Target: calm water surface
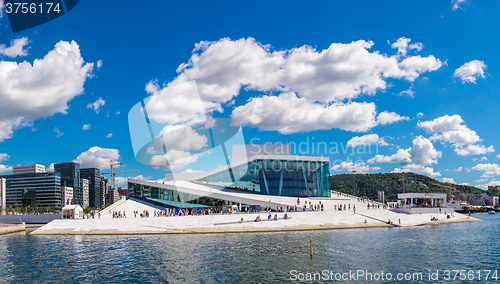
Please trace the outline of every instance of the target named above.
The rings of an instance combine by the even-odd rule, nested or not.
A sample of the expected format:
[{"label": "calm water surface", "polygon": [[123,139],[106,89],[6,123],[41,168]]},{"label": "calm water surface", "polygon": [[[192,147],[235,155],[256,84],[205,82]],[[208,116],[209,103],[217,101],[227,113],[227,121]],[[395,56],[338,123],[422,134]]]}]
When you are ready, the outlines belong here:
[{"label": "calm water surface", "polygon": [[[443,281],[443,270],[480,270],[484,279],[484,270],[500,270],[500,219],[500,215],[474,214],[487,222],[406,228],[384,228],[275,233],[185,235],[121,236],[48,236],[14,235],[0,236],[0,283],[154,283],[280,283],[293,282],[294,277],[307,277],[307,273],[321,273],[325,270],[342,273],[361,270],[373,273],[391,273],[395,278],[397,273],[423,272],[423,281],[386,281],[391,283],[430,282],[427,273],[439,270],[441,283],[460,283],[459,279]],[[309,255],[309,238],[313,238],[314,256],[312,260]],[[340,282],[372,283],[377,281],[360,281],[366,278],[358,278],[358,281],[344,281]],[[474,281],[463,281],[463,283],[477,283],[479,273],[475,272]],[[500,283],[500,272],[498,281],[480,281],[484,283]],[[324,281],[302,281],[310,283]]]}]

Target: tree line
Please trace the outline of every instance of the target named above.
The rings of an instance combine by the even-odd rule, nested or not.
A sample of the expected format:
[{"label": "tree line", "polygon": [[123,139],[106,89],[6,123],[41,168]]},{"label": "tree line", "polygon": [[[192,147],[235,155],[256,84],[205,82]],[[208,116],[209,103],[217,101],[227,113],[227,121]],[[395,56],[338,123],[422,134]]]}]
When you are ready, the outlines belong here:
[{"label": "tree line", "polygon": [[[385,201],[397,201],[397,194],[403,193],[403,173],[377,173],[373,174],[347,174],[331,175],[330,180],[331,190],[337,191],[369,199],[378,200],[378,191],[383,191],[385,196]],[[445,193],[449,195],[458,196],[466,194],[470,194],[474,196],[492,195],[498,195],[498,191],[491,189],[487,191],[471,186],[446,183],[440,182],[432,178],[426,176],[413,173],[404,173],[404,184],[406,193]],[[447,188],[452,187],[453,189]]]}]

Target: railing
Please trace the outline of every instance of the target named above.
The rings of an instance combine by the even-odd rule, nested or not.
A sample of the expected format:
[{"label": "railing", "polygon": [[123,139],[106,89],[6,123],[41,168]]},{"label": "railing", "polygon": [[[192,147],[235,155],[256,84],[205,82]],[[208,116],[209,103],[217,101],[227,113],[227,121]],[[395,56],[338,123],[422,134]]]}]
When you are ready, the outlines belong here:
[{"label": "railing", "polygon": [[428,207],[412,207],[404,208],[406,207],[403,207],[399,208],[393,209],[393,211],[402,213],[411,214],[442,214],[446,213],[447,214],[451,214],[455,212],[454,208],[450,207],[439,207],[441,208],[435,207],[430,208]]}]

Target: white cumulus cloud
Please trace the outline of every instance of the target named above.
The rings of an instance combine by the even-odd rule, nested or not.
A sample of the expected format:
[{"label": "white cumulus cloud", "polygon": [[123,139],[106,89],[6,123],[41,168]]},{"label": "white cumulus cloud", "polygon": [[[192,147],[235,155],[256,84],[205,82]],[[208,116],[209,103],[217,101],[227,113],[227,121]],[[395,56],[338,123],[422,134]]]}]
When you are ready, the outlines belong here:
[{"label": "white cumulus cloud", "polygon": [[99,115],[100,107],[105,105],[105,102],[101,97],[93,103],[89,103],[87,106],[88,109],[92,109],[93,110]]},{"label": "white cumulus cloud", "polygon": [[377,155],[373,158],[369,159],[367,162],[371,164],[376,163],[397,163],[406,164],[411,163],[411,155],[408,149],[398,149],[398,150],[395,154],[388,156],[381,155]]},{"label": "white cumulus cloud", "polygon": [[487,67],[487,65],[482,61],[477,60],[473,60],[473,61],[468,62],[463,65],[454,71],[454,76],[461,79],[462,80],[462,84],[469,83],[476,83],[476,79],[480,77],[484,79],[484,71]]},{"label": "white cumulus cloud", "polygon": [[411,172],[428,176],[434,178],[442,175],[438,172],[435,172],[433,168],[431,167],[426,167],[421,165],[413,164],[410,164],[406,165],[402,168],[395,168],[392,172],[394,173]]},{"label": "white cumulus cloud", "polygon": [[441,182],[446,183],[456,184],[456,183],[453,178],[449,178],[443,177],[445,178],[442,178]]},{"label": "white cumulus cloud", "polygon": [[484,172],[482,176],[483,177],[490,177],[500,175],[500,168],[498,164],[494,163],[481,163],[471,168],[473,170],[482,171]]},{"label": "white cumulus cloud", "polygon": [[208,139],[206,136],[202,135],[195,131],[192,127],[188,126],[176,125],[169,125],[164,127],[158,136],[155,140],[153,145],[148,148],[148,153],[153,154],[161,153],[165,151],[173,150],[192,151],[198,151],[207,146]]},{"label": "white cumulus cloud", "polygon": [[89,130],[91,128],[91,124],[84,124],[82,129],[85,130]]},{"label": "white cumulus cloud", "polygon": [[427,133],[431,133],[433,134],[430,138],[431,141],[438,141],[451,143],[455,149],[453,150],[459,155],[464,156],[484,154],[491,152],[495,152],[493,146],[487,147],[478,143],[482,141],[476,132],[470,129],[465,125],[463,120],[460,115],[444,115],[444,116],[428,121],[418,122],[418,127],[425,129]]},{"label": "white cumulus cloud", "polygon": [[[28,55],[27,50],[27,46],[29,42],[28,38],[27,37],[23,37],[21,38],[15,39],[11,41],[10,46],[11,47],[6,47],[6,45],[2,44],[0,44],[0,56],[5,56],[13,58],[20,56],[24,56]],[[2,7],[2,3],[0,3],[0,7]],[[0,11],[2,10],[1,8]]]},{"label": "white cumulus cloud", "polygon": [[377,119],[378,124],[383,125],[390,124],[404,120],[409,120],[409,118],[407,117],[401,116],[393,112],[389,112],[385,111],[378,114]]},{"label": "white cumulus cloud", "polygon": [[390,46],[393,48],[398,49],[398,53],[404,56],[406,56],[406,55],[408,51],[413,49],[417,51],[421,51],[423,47],[423,43],[416,43],[410,44],[411,40],[411,39],[403,37],[401,37],[395,42]]},{"label": "white cumulus cloud", "polygon": [[[160,97],[163,91],[180,83],[196,80],[204,112],[222,111],[222,104],[233,102],[234,97],[239,95],[241,88],[268,93],[263,97],[254,99],[234,110],[232,117],[241,119],[243,123],[267,130],[276,130],[282,133],[289,133],[336,128],[352,131],[365,131],[379,124],[386,124],[409,119],[393,113],[383,112],[378,118],[376,112],[371,111],[356,120],[349,116],[344,120],[338,118],[337,112],[343,113],[347,109],[376,109],[372,103],[352,103],[347,100],[364,95],[372,95],[389,87],[388,79],[400,79],[412,82],[423,73],[436,70],[442,66],[441,61],[433,56],[408,56],[400,53],[390,56],[371,50],[374,42],[361,40],[345,44],[335,42],[325,49],[319,50],[307,45],[287,50],[272,51],[271,46],[262,44],[252,38],[235,40],[225,38],[212,42],[203,41],[197,44],[189,61],[180,65],[176,71],[180,74],[173,81],[160,87],[155,79],[146,84],[146,91],[154,95],[146,107],[154,120],[160,123],[177,123],[184,120],[178,114],[192,114],[200,109],[190,104],[185,104],[186,98],[181,95]],[[293,117],[281,118],[273,122],[277,114],[265,114],[255,106],[267,103],[284,103],[288,106],[301,101],[307,108],[319,111],[318,115],[311,114],[305,115],[299,108],[289,109],[288,114],[296,110],[308,120],[296,126],[287,123],[296,121]],[[405,49],[421,50],[422,44],[410,44],[408,39]],[[331,115],[337,120],[332,122],[326,121]]]},{"label": "white cumulus cloud", "polygon": [[196,80],[198,84],[202,98],[209,101],[226,102],[238,95],[242,85],[247,89],[262,91],[290,91],[313,101],[328,102],[354,98],[364,94],[372,95],[379,90],[385,90],[388,86],[385,78],[400,78],[412,81],[422,73],[436,70],[443,64],[432,55],[427,57],[413,56],[402,59],[398,56],[387,56],[376,51],[370,52],[373,42],[361,40],[346,44],[338,43],[331,44],[329,48],[319,51],[310,46],[303,46],[289,50],[271,51],[271,46],[258,43],[253,38],[234,40],[224,38],[215,42],[201,42],[196,44],[193,54],[188,63],[180,65],[177,71],[181,74],[173,82]]},{"label": "white cumulus cloud", "polygon": [[366,173],[369,171],[379,170],[381,168],[379,167],[369,167],[371,166],[364,164],[366,163],[359,162],[355,164],[351,161],[349,162],[345,161],[340,164],[336,165],[334,165],[331,169],[331,170],[336,171],[344,171],[360,173]]},{"label": "white cumulus cloud", "polygon": [[[0,174],[10,171],[12,171],[12,167],[6,165],[0,164]],[[0,153],[0,163],[5,161],[9,159],[11,157],[8,154],[4,153]]]},{"label": "white cumulus cloud", "polygon": [[434,146],[430,140],[421,136],[417,136],[413,141],[413,146],[409,151],[411,155],[411,158],[413,162],[419,165],[430,165],[436,163],[437,165],[437,158],[442,157],[442,152],[435,150]]},{"label": "white cumulus cloud", "polygon": [[61,41],[54,46],[56,47],[41,59],[35,59],[32,63],[25,61],[21,63],[9,61],[0,61],[0,142],[11,137],[16,129],[29,125],[38,118],[51,116],[58,113],[67,113],[68,102],[78,95],[83,93],[83,86],[86,80],[91,74],[93,67],[93,63],[85,63],[81,55],[78,44],[74,41],[70,42]]},{"label": "white cumulus cloud", "polygon": [[246,105],[237,107],[233,110],[232,117],[242,124],[252,126],[256,126],[264,130],[273,130],[285,134],[301,132],[305,132],[313,130],[338,128],[344,130],[359,132],[367,131],[377,125],[375,118],[376,112],[376,107],[374,103],[335,103],[328,105],[313,103],[306,99],[298,97],[293,93],[284,93],[278,96],[266,96],[251,99]]},{"label": "white cumulus cloud", "polygon": [[349,147],[368,146],[372,144],[378,144],[381,146],[388,146],[389,144],[385,142],[383,138],[380,137],[376,134],[368,134],[366,135],[360,136],[356,136],[352,138],[347,142],[347,146]]},{"label": "white cumulus cloud", "polygon": [[437,158],[440,158],[442,156],[442,152],[436,150],[430,140],[421,136],[419,136],[413,139],[413,147],[406,149],[399,149],[395,154],[388,156],[381,155],[377,155],[373,158],[366,161],[369,163],[397,163],[406,164],[413,163],[416,165],[424,166],[429,165],[436,163],[437,165]]},{"label": "white cumulus cloud", "polygon": [[[95,146],[82,153],[73,161],[82,165],[82,167],[93,165],[109,164],[112,160],[115,164],[120,158],[119,151],[116,149],[102,148]],[[110,167],[106,165],[104,166],[99,166],[100,169],[106,169]]]},{"label": "white cumulus cloud", "polygon": [[178,150],[169,150],[166,154],[162,155],[154,155],[151,159],[149,165],[156,168],[161,168],[167,171],[183,168],[190,164],[195,163],[201,154],[193,154],[188,151]]},{"label": "white cumulus cloud", "polygon": [[117,176],[115,180],[116,181],[116,185],[127,185],[128,179],[145,180],[150,180],[151,177],[144,177],[143,175],[139,175],[135,177],[121,177]]},{"label": "white cumulus cloud", "polygon": [[490,153],[495,151],[493,146],[486,147],[483,145],[468,145],[464,147],[459,146],[454,150],[458,155],[463,156],[477,155]]}]

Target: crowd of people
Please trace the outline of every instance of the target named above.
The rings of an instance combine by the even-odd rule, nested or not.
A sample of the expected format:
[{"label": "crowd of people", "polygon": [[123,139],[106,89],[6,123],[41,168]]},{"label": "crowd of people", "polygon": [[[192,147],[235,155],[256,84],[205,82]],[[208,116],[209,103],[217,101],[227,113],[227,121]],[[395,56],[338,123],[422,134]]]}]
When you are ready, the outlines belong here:
[{"label": "crowd of people", "polygon": [[[235,206],[209,207],[195,208],[166,208],[162,210],[154,210],[151,215],[148,210],[138,211],[133,211],[134,218],[141,217],[143,218],[152,216],[157,217],[184,216],[209,215],[216,214],[224,214],[243,213],[247,214],[254,213],[261,214],[261,207],[257,205],[252,206],[245,206],[238,208]],[[305,200],[301,202],[300,198],[297,198],[297,204],[289,206],[266,207],[262,208],[264,212],[269,213],[268,220],[277,220],[278,217],[276,213],[273,219],[270,212],[304,212],[325,211],[325,205],[319,200],[317,204],[313,204],[311,200]],[[366,203],[367,209],[384,209],[391,208],[387,205],[374,202],[368,199],[361,198],[357,198],[358,202]],[[345,204],[334,204],[332,208],[336,211],[348,211],[353,210],[354,214],[356,214],[356,204],[347,203]],[[113,218],[127,218],[125,211],[111,211],[108,213],[112,214]],[[348,196],[347,194],[337,193],[337,196]],[[284,219],[289,219],[288,215],[284,214]],[[260,215],[255,220],[256,222],[260,221]]]},{"label": "crowd of people", "polygon": [[[267,221],[278,221],[278,214],[274,214],[274,218],[270,212],[268,215]],[[255,218],[254,222],[258,222],[262,221],[262,219],[260,215],[259,215]],[[291,219],[291,216],[290,218],[286,212],[283,216],[283,219],[286,220]],[[242,223],[244,222],[244,218],[242,217],[240,221],[240,223]]]}]

